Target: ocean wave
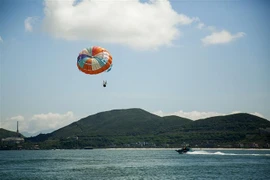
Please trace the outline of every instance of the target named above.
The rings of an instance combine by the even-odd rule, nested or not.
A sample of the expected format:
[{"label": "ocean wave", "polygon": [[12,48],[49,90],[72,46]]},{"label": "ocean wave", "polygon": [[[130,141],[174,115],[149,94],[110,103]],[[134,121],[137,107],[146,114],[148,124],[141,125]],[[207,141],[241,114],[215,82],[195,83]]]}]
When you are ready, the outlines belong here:
[{"label": "ocean wave", "polygon": [[187,152],[187,154],[194,155],[220,155],[235,156],[270,156],[270,154],[257,154],[251,153],[253,154],[249,153],[251,154],[247,153],[243,154],[234,153],[220,152],[222,151],[213,152],[205,151],[201,150],[203,151],[197,151]]}]

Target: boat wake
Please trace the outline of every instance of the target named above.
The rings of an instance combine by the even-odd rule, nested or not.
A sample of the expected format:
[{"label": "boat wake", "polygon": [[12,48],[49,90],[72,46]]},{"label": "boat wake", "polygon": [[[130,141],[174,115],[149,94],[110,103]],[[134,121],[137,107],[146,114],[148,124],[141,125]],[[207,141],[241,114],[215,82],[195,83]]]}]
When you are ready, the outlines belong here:
[{"label": "boat wake", "polygon": [[243,154],[239,153],[240,154],[236,153],[220,152],[221,151],[213,152],[205,151],[201,150],[203,151],[196,151],[188,152],[185,154],[196,155],[219,155],[234,156],[240,156],[238,155],[243,156],[270,156],[270,154],[261,154],[247,153]]}]

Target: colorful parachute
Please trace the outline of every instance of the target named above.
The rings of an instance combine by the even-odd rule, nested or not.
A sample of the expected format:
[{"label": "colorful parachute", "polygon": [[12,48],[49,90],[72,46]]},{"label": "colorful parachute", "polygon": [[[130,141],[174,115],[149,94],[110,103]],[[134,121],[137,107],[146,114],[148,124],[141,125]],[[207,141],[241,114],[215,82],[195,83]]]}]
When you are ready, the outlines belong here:
[{"label": "colorful parachute", "polygon": [[91,46],[93,47],[83,49],[79,54],[79,55],[77,58],[77,66],[79,70],[87,74],[97,74],[101,73],[105,71],[110,71],[112,67],[112,57],[110,53],[105,49],[101,47],[95,46]]}]

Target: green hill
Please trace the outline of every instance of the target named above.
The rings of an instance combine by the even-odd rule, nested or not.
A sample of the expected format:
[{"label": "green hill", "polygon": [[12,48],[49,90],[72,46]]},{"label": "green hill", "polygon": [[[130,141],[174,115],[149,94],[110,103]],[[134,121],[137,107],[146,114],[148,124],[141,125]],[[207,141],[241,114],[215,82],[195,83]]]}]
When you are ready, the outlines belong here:
[{"label": "green hill", "polygon": [[20,133],[18,136],[17,132],[15,132],[3,129],[4,128],[0,128],[0,139],[10,137],[23,137]]},{"label": "green hill", "polygon": [[65,127],[53,132],[52,137],[63,137],[73,135],[79,136],[112,135],[132,135],[149,134],[153,134],[157,128],[161,125],[162,118],[139,109],[130,109],[126,110],[114,110],[100,113],[84,118],[79,121],[74,123],[69,126]]},{"label": "green hill", "polygon": [[188,119],[175,116],[160,117],[141,109],[124,109],[120,110],[113,110],[99,113],[89,116],[53,132],[48,134],[42,134],[31,138],[27,138],[28,142],[37,142],[45,148],[81,148],[86,146],[99,147],[179,147],[183,142],[188,143],[193,146],[206,147],[234,147],[243,145],[246,146],[256,143],[261,147],[266,146],[270,143],[270,137],[267,128],[270,128],[270,123],[268,120],[248,114],[237,114],[208,118],[195,121]]},{"label": "green hill", "polygon": [[191,142],[199,146],[216,147],[219,145],[223,147],[227,147],[234,146],[232,147],[243,146],[247,146],[252,147],[254,143],[258,144],[262,147],[270,143],[270,135],[269,131],[270,125],[270,121],[256,116],[244,113],[213,117],[199,120],[184,125],[179,129],[174,130],[169,133],[176,135],[181,136],[183,140]]},{"label": "green hill", "polygon": [[270,123],[270,121],[267,120],[256,116],[244,113],[238,113],[240,114],[235,114],[223,116],[219,116],[193,121],[191,123],[187,123],[180,127],[180,129],[176,129],[175,132],[178,132],[184,130],[185,132],[208,133],[234,132],[249,133],[258,133],[260,129],[261,128],[265,128],[269,127]]},{"label": "green hill", "polygon": [[82,119],[58,130],[52,133],[51,136],[59,138],[63,137],[74,136],[96,136],[100,135],[105,136],[117,135],[121,136],[125,136],[133,135],[131,136],[142,135],[148,135],[159,134],[160,132],[169,131],[173,128],[180,127],[184,124],[193,121],[175,116],[167,117],[163,118],[156,115],[150,113],[141,109],[127,109],[125,110],[115,110],[104,112],[99,113]]}]

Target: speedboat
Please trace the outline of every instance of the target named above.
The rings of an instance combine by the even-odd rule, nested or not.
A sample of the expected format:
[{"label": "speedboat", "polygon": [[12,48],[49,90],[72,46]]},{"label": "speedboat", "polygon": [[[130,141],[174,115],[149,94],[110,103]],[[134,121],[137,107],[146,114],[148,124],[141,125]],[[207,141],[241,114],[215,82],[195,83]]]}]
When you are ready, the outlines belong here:
[{"label": "speedboat", "polygon": [[190,147],[183,146],[185,147],[183,147],[180,149],[174,150],[180,154],[184,154],[192,150],[191,149]]}]

